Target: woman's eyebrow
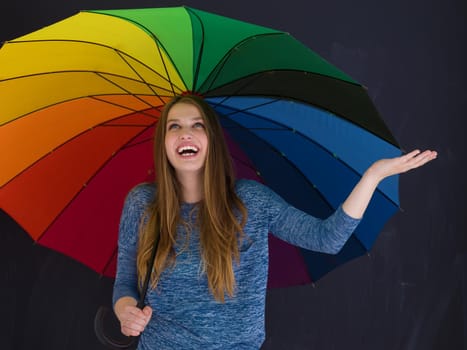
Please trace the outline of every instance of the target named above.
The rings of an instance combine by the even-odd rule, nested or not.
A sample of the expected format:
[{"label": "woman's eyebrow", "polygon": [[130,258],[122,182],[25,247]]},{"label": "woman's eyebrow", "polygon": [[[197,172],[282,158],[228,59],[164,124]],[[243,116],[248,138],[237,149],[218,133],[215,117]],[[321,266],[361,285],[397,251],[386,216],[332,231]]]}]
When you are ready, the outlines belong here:
[{"label": "woman's eyebrow", "polygon": [[[170,118],[166,121],[169,123],[170,122],[180,122],[180,119],[178,118]],[[198,117],[193,117],[190,119],[188,120],[193,121],[197,121],[204,120],[202,119],[204,118],[196,116]]]}]

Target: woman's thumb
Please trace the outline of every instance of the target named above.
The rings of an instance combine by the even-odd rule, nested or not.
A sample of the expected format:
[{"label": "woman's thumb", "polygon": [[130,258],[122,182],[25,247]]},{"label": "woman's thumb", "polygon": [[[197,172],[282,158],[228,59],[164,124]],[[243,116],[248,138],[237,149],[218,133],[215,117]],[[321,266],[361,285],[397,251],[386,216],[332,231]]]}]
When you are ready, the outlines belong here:
[{"label": "woman's thumb", "polygon": [[145,306],[142,311],[143,311],[143,314],[149,318],[151,317],[152,313],[152,308],[149,306]]}]

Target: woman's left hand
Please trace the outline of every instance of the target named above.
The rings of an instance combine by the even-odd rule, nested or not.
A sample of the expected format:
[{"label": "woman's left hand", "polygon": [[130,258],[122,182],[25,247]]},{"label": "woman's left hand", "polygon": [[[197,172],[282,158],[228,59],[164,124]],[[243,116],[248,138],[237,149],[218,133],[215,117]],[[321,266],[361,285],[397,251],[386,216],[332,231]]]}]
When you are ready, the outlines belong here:
[{"label": "woman's left hand", "polygon": [[419,167],[424,165],[432,160],[436,159],[437,155],[436,151],[427,150],[423,152],[419,150],[414,150],[407,154],[398,157],[387,159],[383,159],[379,160],[374,163],[368,168],[367,172],[376,178],[378,182],[382,180],[387,177],[398,174],[404,173],[408,171]]},{"label": "woman's left hand", "polygon": [[422,152],[417,149],[407,154],[398,157],[386,159],[382,159],[375,162],[369,167],[342,205],[343,210],[351,217],[358,218],[362,217],[379,182],[388,177],[393,175],[400,174],[419,167],[429,162],[437,157],[437,152],[429,150]]}]

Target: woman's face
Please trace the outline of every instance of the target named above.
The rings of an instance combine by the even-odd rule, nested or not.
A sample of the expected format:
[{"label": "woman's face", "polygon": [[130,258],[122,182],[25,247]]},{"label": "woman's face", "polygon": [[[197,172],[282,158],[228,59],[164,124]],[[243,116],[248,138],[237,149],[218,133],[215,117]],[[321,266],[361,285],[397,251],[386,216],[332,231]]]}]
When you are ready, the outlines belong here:
[{"label": "woman's face", "polygon": [[165,142],[166,153],[169,161],[179,176],[192,175],[200,175],[203,170],[207,153],[208,143],[204,120],[198,108],[194,104],[180,102],[172,106],[168,113],[167,120]]}]

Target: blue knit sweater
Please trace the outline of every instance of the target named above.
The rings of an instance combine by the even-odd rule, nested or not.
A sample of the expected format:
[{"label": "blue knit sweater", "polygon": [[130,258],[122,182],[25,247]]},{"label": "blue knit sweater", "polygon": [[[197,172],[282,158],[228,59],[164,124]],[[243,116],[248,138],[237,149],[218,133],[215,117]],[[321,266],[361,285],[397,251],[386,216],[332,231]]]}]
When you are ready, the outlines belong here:
[{"label": "blue knit sweater", "polygon": [[[156,290],[149,290],[145,300],[153,309],[152,318],[141,336],[138,349],[224,349],[259,349],[265,338],[265,327],[264,323],[266,288],[268,269],[268,232],[292,244],[308,249],[333,254],[338,252],[356,227],[359,221],[346,215],[340,207],[326,220],[317,219],[291,206],[266,186],[250,180],[238,180],[236,186],[236,192],[248,210],[248,220],[244,229],[248,238],[242,241],[240,261],[238,267],[234,262],[234,270],[237,287],[235,296],[231,298],[227,297],[224,304],[215,300],[209,290],[206,276],[202,271],[199,242],[199,233],[196,229],[192,230],[187,246],[185,241],[186,235],[181,225],[177,231],[178,241],[176,262],[175,266],[164,271]],[[136,252],[139,221],[144,210],[154,197],[155,187],[144,183],[136,187],[129,193],[125,202],[120,225],[117,275],[114,286],[113,302],[124,296],[131,296],[138,300],[138,293],[136,287]],[[181,209],[181,217],[188,222],[192,222],[197,208],[192,204],[182,204]]]}]

